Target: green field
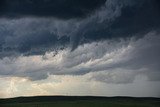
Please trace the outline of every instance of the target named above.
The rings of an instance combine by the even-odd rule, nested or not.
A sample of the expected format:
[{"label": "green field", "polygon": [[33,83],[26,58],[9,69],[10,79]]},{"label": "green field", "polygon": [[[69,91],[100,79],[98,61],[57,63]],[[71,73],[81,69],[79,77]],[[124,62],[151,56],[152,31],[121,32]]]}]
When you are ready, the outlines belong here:
[{"label": "green field", "polygon": [[8,99],[0,99],[0,107],[160,107],[160,99],[158,98],[143,98],[125,97],[77,97],[71,96],[73,97],[57,96],[50,97],[44,96],[46,97],[40,96],[42,97],[23,97]]}]

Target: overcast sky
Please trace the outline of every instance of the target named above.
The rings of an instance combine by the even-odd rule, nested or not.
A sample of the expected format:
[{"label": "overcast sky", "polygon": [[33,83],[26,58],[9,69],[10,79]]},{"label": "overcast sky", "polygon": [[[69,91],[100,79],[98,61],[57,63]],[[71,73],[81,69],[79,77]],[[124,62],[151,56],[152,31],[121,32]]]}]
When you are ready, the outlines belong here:
[{"label": "overcast sky", "polygon": [[147,97],[160,97],[160,0],[22,0],[0,0],[0,98],[23,96],[50,95],[81,95],[104,96],[124,96]]}]

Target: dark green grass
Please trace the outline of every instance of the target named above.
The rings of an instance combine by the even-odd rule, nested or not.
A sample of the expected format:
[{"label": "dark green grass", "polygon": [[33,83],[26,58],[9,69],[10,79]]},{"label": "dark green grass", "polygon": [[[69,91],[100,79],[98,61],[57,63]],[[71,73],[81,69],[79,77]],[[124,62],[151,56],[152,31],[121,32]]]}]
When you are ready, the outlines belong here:
[{"label": "dark green grass", "polygon": [[160,99],[158,98],[142,98],[124,97],[69,97],[59,96],[55,96],[53,97],[23,97],[8,99],[1,99],[0,102],[0,107],[160,107]]}]

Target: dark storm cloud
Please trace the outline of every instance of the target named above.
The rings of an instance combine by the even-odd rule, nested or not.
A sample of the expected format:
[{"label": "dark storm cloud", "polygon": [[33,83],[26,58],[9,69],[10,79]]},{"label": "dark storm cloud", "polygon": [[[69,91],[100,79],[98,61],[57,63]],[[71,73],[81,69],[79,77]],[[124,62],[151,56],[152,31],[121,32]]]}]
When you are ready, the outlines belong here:
[{"label": "dark storm cloud", "polygon": [[[94,18],[86,24],[83,26],[81,28],[75,36],[77,37],[75,44],[73,46],[73,50],[77,47],[78,43],[80,44],[84,42],[93,41],[103,40],[106,39],[118,38],[133,37],[131,36],[140,33],[144,34],[154,29],[155,30],[159,30],[160,26],[160,2],[157,0],[151,0],[141,1],[131,0],[128,4],[125,0],[123,1],[117,1],[115,0],[116,3],[110,4],[112,5],[107,5],[108,2],[108,4],[113,1],[110,1],[108,0],[106,3],[106,9],[104,13],[103,14],[107,13],[107,11],[111,11],[112,13],[107,14],[107,16],[103,16],[103,21],[101,22],[100,23],[98,18]],[[111,19],[108,19],[108,18],[110,14]],[[137,36],[138,38],[142,36]]]},{"label": "dark storm cloud", "polygon": [[[55,24],[58,22],[48,20],[38,19],[40,20],[27,18],[28,19],[9,20],[7,19],[1,20],[1,26],[0,31],[1,35],[0,44],[0,54],[1,58],[5,57],[6,56],[12,56],[20,54],[27,55],[36,55],[43,54],[48,51],[53,51],[58,49],[62,49],[67,46],[68,43],[69,45],[69,37],[67,36],[63,36],[59,37],[59,35],[61,35],[57,29],[61,29],[62,28],[58,26],[60,25]],[[61,32],[68,32],[66,31],[62,29]]]},{"label": "dark storm cloud", "polygon": [[55,51],[59,49],[60,50],[67,46],[67,45],[69,42],[69,38],[65,36],[60,38],[60,39],[56,36],[53,34],[52,34],[45,32],[40,32],[40,34],[30,34],[30,35],[25,37],[25,35],[21,37],[9,37],[6,39],[5,40],[5,44],[1,45],[0,50],[1,53],[0,54],[1,58],[8,56],[13,56],[17,54],[18,55],[22,54],[25,55],[42,55],[46,53],[44,52],[51,51]]},{"label": "dark storm cloud", "polygon": [[148,80],[153,81],[160,81],[160,66],[159,68],[160,61],[159,57],[160,51],[160,32],[150,32],[145,34],[143,38],[137,40],[133,38],[125,40],[126,39],[122,39],[118,41],[114,39],[90,43],[80,46],[75,50],[71,52],[67,49],[57,51],[56,55],[54,51],[46,53],[44,56],[39,55],[31,56],[20,56],[16,58],[10,58],[6,57],[0,60],[0,75],[5,76],[12,76],[25,77],[31,80],[37,80],[46,79],[50,75],[89,75],[89,80],[94,80],[103,82],[107,83],[124,84],[133,82],[137,76],[141,75],[147,77]]},{"label": "dark storm cloud", "polygon": [[[69,38],[65,36],[62,37],[58,39],[59,38],[55,35],[51,33],[47,32],[43,32],[45,31],[42,32],[38,32],[34,33],[34,32],[28,35],[26,35],[19,37],[12,38],[11,36],[11,38],[7,38],[5,42],[7,42],[5,43],[9,45],[3,49],[7,51],[7,48],[12,47],[14,43],[15,48],[14,46],[13,48],[17,49],[18,52],[26,54],[30,54],[34,55],[35,52],[35,55],[37,50],[37,54],[43,54],[50,49],[52,49],[52,51],[57,48],[60,48],[60,46],[65,46],[65,43],[66,45],[68,41],[69,43]],[[31,51],[33,53],[28,53]],[[11,49],[8,50],[9,52]],[[14,41],[19,41],[17,42]]]},{"label": "dark storm cloud", "polygon": [[[98,86],[97,96],[99,93],[109,93],[109,95],[116,95],[115,92],[119,95],[135,95],[139,96],[143,95],[159,96],[160,72],[160,11],[160,0],[83,0],[14,0],[0,0],[0,78],[1,88],[0,93],[4,93],[6,92],[10,94],[19,95],[15,93],[25,93],[22,91],[26,89],[31,93],[36,93],[38,88],[42,94],[49,90],[52,92],[55,86],[55,91],[62,86],[66,86],[66,82],[71,83],[71,88],[75,89],[75,87],[81,88],[85,82],[89,90]],[[27,89],[28,85],[36,92]],[[105,87],[108,91],[103,91]]]},{"label": "dark storm cloud", "polygon": [[29,16],[46,17],[52,17],[64,19],[76,18],[80,18],[85,17],[92,13],[94,10],[98,8],[104,4],[106,0],[91,0],[93,1],[87,0],[22,0],[1,0],[0,3],[0,16],[3,17],[24,17]]},{"label": "dark storm cloud", "polygon": [[[160,8],[160,4],[158,0],[141,0],[143,1],[135,0],[130,1],[126,0],[107,0],[106,2],[102,0],[95,0],[90,3],[89,1],[71,0],[68,1],[64,0],[58,0],[54,1],[46,0],[24,0],[23,2],[20,0],[11,1],[7,0],[2,0],[1,3],[0,13],[1,13],[0,25],[0,57],[2,58],[6,56],[21,55],[36,55],[45,54],[45,52],[50,51],[62,49],[68,47],[73,51],[80,45],[91,42],[112,39],[117,38],[128,38],[133,36],[133,35],[139,38],[147,32],[154,30],[159,30],[160,24],[160,16],[159,12]],[[82,17],[91,13],[92,13],[89,17],[84,18],[81,20],[72,19],[68,20],[61,20],[66,18],[73,18]],[[23,16],[23,18],[12,18],[6,19],[4,18],[14,14],[18,16]],[[51,16],[62,19],[60,20],[48,17],[49,18],[40,18],[40,16]],[[83,15],[79,13],[78,15],[73,12],[83,11]],[[31,15],[35,16],[37,17],[27,17]],[[51,15],[52,8],[53,8],[53,12]],[[55,11],[59,11],[58,13],[54,12]],[[70,8],[64,7],[69,6]],[[95,11],[94,13],[90,11]]]}]

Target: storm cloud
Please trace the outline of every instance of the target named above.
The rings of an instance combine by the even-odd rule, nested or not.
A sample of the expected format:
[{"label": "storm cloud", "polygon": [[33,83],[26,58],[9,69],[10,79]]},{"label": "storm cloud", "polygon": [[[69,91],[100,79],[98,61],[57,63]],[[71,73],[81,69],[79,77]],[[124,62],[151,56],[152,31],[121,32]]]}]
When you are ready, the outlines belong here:
[{"label": "storm cloud", "polygon": [[[9,19],[4,16],[0,21],[0,32],[1,36],[0,43],[0,57],[10,56],[25,55],[42,55],[46,53],[44,52],[62,49],[66,47],[70,47],[72,51],[76,49],[79,45],[91,42],[110,39],[115,38],[126,38],[131,37],[136,34],[137,38],[141,38],[144,34],[152,30],[159,30],[160,23],[159,18],[160,18],[159,9],[159,3],[155,0],[151,1],[149,0],[140,2],[135,0],[131,0],[129,3],[127,0],[120,1],[116,0],[107,0],[103,5],[88,17],[81,20],[73,19],[67,20],[53,19],[55,18],[32,17],[14,18]],[[25,2],[31,3],[28,1],[22,2],[18,1],[14,3],[8,1],[4,1],[8,4],[16,5],[24,4],[29,5]],[[23,10],[22,13],[26,13]],[[84,7],[80,7],[83,9]],[[13,10],[11,6],[12,11]],[[85,3],[88,1],[84,2]],[[35,7],[37,6],[32,6]],[[20,10],[22,9],[17,9]]]},{"label": "storm cloud", "polygon": [[91,0],[93,1],[87,0],[22,0],[24,1],[18,0],[13,0],[15,1],[9,0],[1,0],[0,3],[0,15],[1,17],[16,18],[29,16],[42,17],[52,17],[64,19],[77,18],[81,18],[86,17],[92,13],[98,8],[104,4],[106,0]]},{"label": "storm cloud", "polygon": [[[62,84],[65,86],[67,80],[74,80],[73,86],[81,87],[82,86],[86,87],[86,93],[89,92],[88,82],[99,84],[109,86],[114,87],[114,85],[122,88],[125,84],[128,88],[126,89],[131,89],[130,84],[137,86],[142,86],[137,82],[141,81],[147,84],[154,83],[155,90],[159,90],[160,72],[160,14],[160,4],[159,0],[101,0],[43,0],[23,0],[25,1],[17,0],[12,1],[10,0],[1,0],[0,3],[0,81],[4,81],[3,78],[14,78],[15,80],[22,79],[26,84],[30,84],[33,89],[42,88],[42,90],[45,86],[53,88],[50,81],[53,81],[57,84]],[[49,85],[41,84],[40,86],[36,85],[36,88],[34,83],[39,84],[38,81],[45,81],[49,82]],[[145,95],[154,96],[159,96],[158,91]],[[83,82],[87,82],[87,86],[83,84]],[[153,89],[149,88],[146,93]],[[133,95],[139,96],[134,93]],[[147,85],[143,87],[149,87]],[[0,94],[4,92],[0,92]]]},{"label": "storm cloud", "polygon": [[[117,83],[128,83],[133,82],[137,75],[146,75],[149,80],[155,81],[159,81],[160,79],[158,75],[160,74],[159,69],[160,71],[159,65],[160,61],[158,56],[160,53],[160,44],[159,42],[160,38],[159,33],[153,31],[148,33],[143,36],[145,37],[138,40],[133,38],[126,40],[122,39],[118,41],[113,39],[114,40],[109,40],[97,42],[92,43],[83,45],[78,47],[75,51],[71,52],[69,48],[58,51],[55,55],[55,51],[46,53],[45,55],[31,56],[20,56],[17,58],[3,58],[0,62],[1,71],[0,74],[6,76],[17,76],[30,78],[32,80],[39,80],[47,78],[50,75],[83,75],[89,73],[93,74],[90,79],[95,79],[100,81],[102,80],[106,82]],[[98,72],[95,75],[94,72]],[[99,78],[100,74],[102,77]]]}]

